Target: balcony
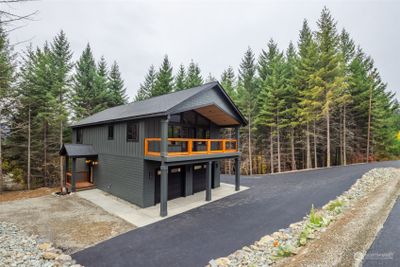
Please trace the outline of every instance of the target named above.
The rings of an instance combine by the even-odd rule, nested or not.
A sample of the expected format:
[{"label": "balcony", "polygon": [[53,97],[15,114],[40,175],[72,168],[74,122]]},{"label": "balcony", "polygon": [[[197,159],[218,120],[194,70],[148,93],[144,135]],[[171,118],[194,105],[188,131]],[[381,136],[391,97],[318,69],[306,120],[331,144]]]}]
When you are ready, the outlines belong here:
[{"label": "balcony", "polygon": [[[167,157],[172,157],[176,158],[183,157],[209,156],[221,156],[225,155],[234,154],[238,152],[238,147],[236,139],[204,139],[182,138],[168,138],[168,144]],[[146,157],[160,157],[161,138],[145,138],[145,153],[144,151]]]}]

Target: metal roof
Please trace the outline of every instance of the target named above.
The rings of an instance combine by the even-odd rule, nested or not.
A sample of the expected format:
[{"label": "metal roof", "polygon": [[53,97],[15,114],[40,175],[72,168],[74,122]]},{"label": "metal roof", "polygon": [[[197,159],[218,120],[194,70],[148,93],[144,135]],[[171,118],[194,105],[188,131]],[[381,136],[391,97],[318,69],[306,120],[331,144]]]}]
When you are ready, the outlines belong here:
[{"label": "metal roof", "polygon": [[65,155],[71,157],[91,157],[96,156],[98,155],[96,151],[94,149],[92,145],[80,144],[63,144],[63,145],[60,150],[59,154],[63,156]]},{"label": "metal roof", "polygon": [[167,115],[169,110],[191,97],[203,91],[217,87],[222,91],[243,121],[243,125],[247,123],[244,117],[237,108],[218,82],[215,81],[196,87],[180,91],[170,93],[154,97],[148,99],[110,108],[92,115],[72,125],[72,127],[84,126],[117,121],[147,117]]}]

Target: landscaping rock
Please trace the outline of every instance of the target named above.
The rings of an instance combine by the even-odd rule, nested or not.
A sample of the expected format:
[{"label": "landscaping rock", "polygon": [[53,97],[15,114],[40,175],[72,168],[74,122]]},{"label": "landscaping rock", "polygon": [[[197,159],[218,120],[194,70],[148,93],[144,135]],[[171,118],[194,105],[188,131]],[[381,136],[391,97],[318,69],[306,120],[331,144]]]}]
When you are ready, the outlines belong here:
[{"label": "landscaping rock", "polygon": [[45,267],[52,267],[57,266],[68,267],[72,266],[81,267],[81,265],[76,265],[71,256],[63,254],[61,250],[53,247],[51,243],[37,243],[38,236],[30,236],[13,224],[5,222],[0,222],[0,266],[22,266]]}]

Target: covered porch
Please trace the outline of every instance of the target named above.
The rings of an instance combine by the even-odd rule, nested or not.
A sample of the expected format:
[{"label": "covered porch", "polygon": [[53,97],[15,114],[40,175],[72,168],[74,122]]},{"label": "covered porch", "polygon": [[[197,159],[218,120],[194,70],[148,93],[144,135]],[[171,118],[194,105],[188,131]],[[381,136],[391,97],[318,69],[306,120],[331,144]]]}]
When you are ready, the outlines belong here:
[{"label": "covered porch", "polygon": [[[98,164],[97,160],[98,156],[92,145],[76,144],[63,144],[60,150],[60,155],[64,160],[64,173],[63,186],[67,188],[71,192],[75,192],[79,190],[89,189],[94,188],[94,183],[93,179],[94,175],[94,167]],[[77,165],[77,159],[81,159],[80,164],[81,170],[78,170]]]}]

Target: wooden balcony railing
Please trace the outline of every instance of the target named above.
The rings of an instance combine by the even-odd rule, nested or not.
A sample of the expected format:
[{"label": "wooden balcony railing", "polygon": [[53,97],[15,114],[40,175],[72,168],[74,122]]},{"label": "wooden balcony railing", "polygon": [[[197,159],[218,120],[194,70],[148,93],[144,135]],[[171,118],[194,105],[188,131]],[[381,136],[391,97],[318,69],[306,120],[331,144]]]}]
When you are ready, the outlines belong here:
[{"label": "wooden balcony railing", "polygon": [[[181,138],[168,138],[168,156],[184,156],[208,154],[225,153],[238,152],[237,139],[203,139]],[[161,138],[145,138],[145,156],[160,156]]]}]

